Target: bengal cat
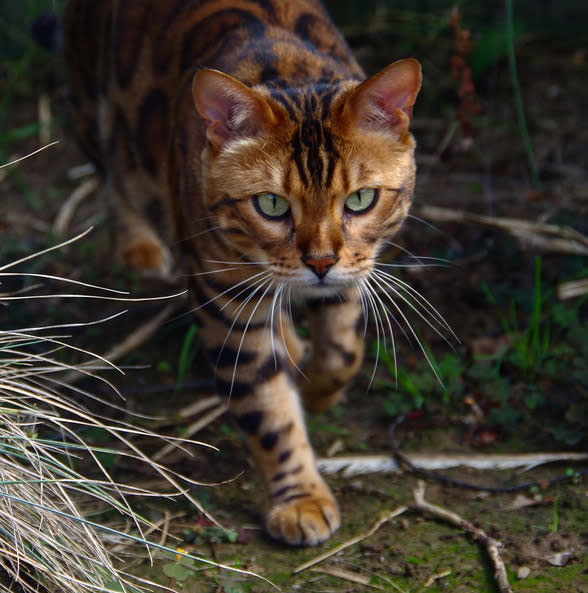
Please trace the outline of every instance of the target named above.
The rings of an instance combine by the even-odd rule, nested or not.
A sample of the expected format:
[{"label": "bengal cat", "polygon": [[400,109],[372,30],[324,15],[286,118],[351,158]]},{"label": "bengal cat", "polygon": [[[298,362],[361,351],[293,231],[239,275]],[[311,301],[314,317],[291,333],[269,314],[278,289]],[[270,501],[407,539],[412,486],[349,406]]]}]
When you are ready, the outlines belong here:
[{"label": "bengal cat", "polygon": [[[393,285],[375,271],[378,253],[402,225],[411,203],[415,179],[414,140],[408,125],[421,80],[419,63],[412,59],[397,61],[367,80],[318,0],[72,0],[66,13],[65,42],[75,126],[81,145],[100,171],[110,202],[118,255],[124,262],[149,273],[169,275],[179,250],[206,349],[215,371],[218,392],[229,399],[231,412],[242,429],[265,483],[270,504],[265,523],[270,536],[294,545],[315,545],[327,539],[341,524],[336,500],[317,470],[305,427],[300,401],[311,411],[323,410],[336,402],[363,362],[364,317],[368,309],[381,310],[386,299],[377,292]],[[308,302],[311,345],[304,345],[293,329],[290,306],[294,298]],[[381,311],[380,324],[391,323],[387,312]]]}]

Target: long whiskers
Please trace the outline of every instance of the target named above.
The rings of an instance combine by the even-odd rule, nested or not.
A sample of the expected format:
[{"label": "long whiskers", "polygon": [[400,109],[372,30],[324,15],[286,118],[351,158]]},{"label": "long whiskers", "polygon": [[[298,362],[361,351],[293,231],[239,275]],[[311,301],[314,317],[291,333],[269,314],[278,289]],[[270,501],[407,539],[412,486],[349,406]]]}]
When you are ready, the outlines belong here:
[{"label": "long whiskers", "polygon": [[[445,335],[439,330],[427,319],[427,315],[443,329],[448,332],[459,343],[459,339],[451,327],[440,313],[431,303],[409,284],[402,280],[386,272],[375,268],[374,276],[380,278],[383,283],[397,296],[401,298],[413,310],[443,339],[449,344],[452,345]],[[402,293],[404,290],[409,296]]]},{"label": "long whiskers", "polygon": [[[229,402],[231,397],[234,385],[241,350],[248,330],[252,320],[254,318],[255,314],[274,284],[274,280],[270,280],[268,285],[262,293],[250,314],[242,333],[237,350],[231,381],[231,386],[229,392]],[[255,294],[260,288],[259,288],[253,293]],[[251,299],[250,295],[247,302]]]},{"label": "long whiskers", "polygon": [[221,228],[220,225],[215,225],[217,226],[214,226],[199,232],[178,240],[177,242],[176,240],[176,245],[178,245],[184,242],[191,240],[208,233],[217,230]]},{"label": "long whiskers", "polygon": [[248,286],[240,292],[235,295],[226,303],[221,307],[221,311],[229,305],[233,301],[244,292],[251,287],[251,282],[261,277],[270,277],[272,273],[264,270],[245,279],[234,285],[232,285],[223,291],[216,294],[204,303],[200,303],[195,309],[196,311],[210,304],[243,285],[247,284]]},{"label": "long whiskers", "polygon": [[[437,262],[440,264],[448,265],[452,264],[451,260],[440,258],[424,256],[418,256],[409,250],[405,247],[395,242],[391,241],[386,241],[385,244],[395,248],[399,250],[410,257],[416,264],[412,264],[412,266],[416,265],[420,266],[431,265],[423,263],[426,261]],[[400,267],[400,264],[384,264],[378,263],[378,265],[385,265],[393,267]]]},{"label": "long whiskers", "polygon": [[[455,340],[459,341],[449,325],[433,305],[412,287],[403,281],[383,271],[376,268],[365,284],[367,291],[372,297],[372,305],[377,308],[376,302],[383,311],[389,311],[390,305],[400,319],[393,318],[404,331],[404,326],[418,345],[439,383],[443,384],[431,355],[418,335],[397,300],[403,302],[424,321],[444,340],[451,346],[453,346],[444,332],[448,332]],[[386,317],[388,324],[386,328],[393,336],[390,318]],[[396,355],[394,351],[394,367],[397,368]],[[383,322],[380,315],[380,324]]]},{"label": "long whiskers", "polygon": [[[278,304],[279,322],[282,341],[287,356],[292,365],[303,378],[308,381],[309,380],[305,373],[301,369],[293,358],[289,350],[286,338],[284,334],[283,316],[284,310],[283,300],[284,292],[282,289],[280,296],[280,301]],[[288,321],[291,329],[294,328],[291,305],[291,286],[284,284],[284,287],[287,287],[288,313],[289,314]]]}]

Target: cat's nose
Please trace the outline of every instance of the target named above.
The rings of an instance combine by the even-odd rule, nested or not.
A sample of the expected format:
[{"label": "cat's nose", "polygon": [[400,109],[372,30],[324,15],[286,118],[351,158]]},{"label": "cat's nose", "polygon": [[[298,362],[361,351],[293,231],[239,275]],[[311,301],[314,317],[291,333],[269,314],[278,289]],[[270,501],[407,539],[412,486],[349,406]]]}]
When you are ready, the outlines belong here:
[{"label": "cat's nose", "polygon": [[325,278],[324,277],[332,266],[336,264],[339,259],[339,257],[334,254],[324,256],[304,255],[302,258],[303,263],[311,269],[319,279]]}]

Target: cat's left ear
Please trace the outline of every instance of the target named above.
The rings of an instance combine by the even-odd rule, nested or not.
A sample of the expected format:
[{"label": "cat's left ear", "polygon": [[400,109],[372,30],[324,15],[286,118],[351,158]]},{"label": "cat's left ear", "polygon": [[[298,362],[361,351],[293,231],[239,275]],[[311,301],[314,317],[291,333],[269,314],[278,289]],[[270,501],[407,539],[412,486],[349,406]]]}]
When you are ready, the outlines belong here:
[{"label": "cat's left ear", "polygon": [[407,134],[413,106],[420,88],[422,79],[420,65],[417,60],[411,58],[396,61],[358,86],[346,101],[345,112],[350,119],[350,124],[361,132],[370,131],[390,132],[398,139],[402,140]]},{"label": "cat's left ear", "polygon": [[275,115],[264,97],[238,80],[217,70],[207,69],[198,72],[193,79],[192,92],[194,102],[205,123],[207,139],[217,150],[221,150],[226,143],[231,140],[256,136],[264,126],[275,123]]}]

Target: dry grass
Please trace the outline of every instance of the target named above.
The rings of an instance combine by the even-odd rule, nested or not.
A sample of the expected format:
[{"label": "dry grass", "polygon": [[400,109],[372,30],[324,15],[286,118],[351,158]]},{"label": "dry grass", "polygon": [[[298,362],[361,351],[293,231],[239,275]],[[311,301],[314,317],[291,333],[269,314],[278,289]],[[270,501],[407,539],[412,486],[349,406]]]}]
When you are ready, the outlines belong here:
[{"label": "dry grass", "polygon": [[[102,461],[105,455],[127,456],[139,463],[146,463],[167,482],[170,496],[186,496],[195,504],[185,491],[185,477],[173,474],[162,465],[149,459],[133,442],[136,437],[164,439],[164,444],[180,444],[125,422],[95,416],[82,402],[98,399],[91,393],[64,383],[63,377],[74,369],[92,377],[102,368],[114,366],[104,359],[69,345],[67,333],[72,326],[54,326],[0,331],[0,591],[32,593],[39,590],[81,593],[95,591],[152,589],[160,586],[137,579],[122,571],[112,553],[112,541],[141,542],[147,550],[164,548],[148,541],[143,533],[152,532],[152,525],[136,513],[133,507],[136,497],[156,496],[155,493],[116,482]],[[81,508],[91,508],[93,513],[103,509],[113,510],[132,527],[125,533],[89,520],[82,512]],[[0,306],[8,307],[13,300],[44,297],[37,293],[0,293]],[[90,443],[85,435],[92,431],[105,433],[112,444],[107,450]],[[13,269],[40,253],[0,267],[0,279],[21,274]],[[86,360],[74,367],[65,362],[68,348],[84,353]],[[82,284],[86,291],[91,289],[97,299],[106,289]],[[66,279],[57,279],[63,283],[80,284]],[[203,558],[195,558],[207,564],[216,564]],[[57,296],[77,298],[69,293]],[[63,243],[41,253],[61,247]]]}]

